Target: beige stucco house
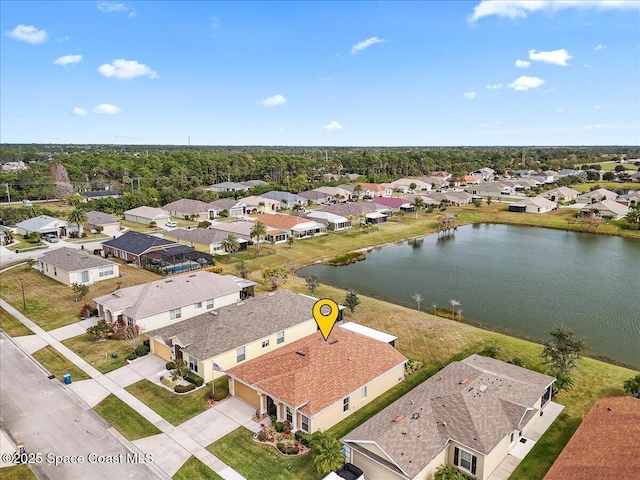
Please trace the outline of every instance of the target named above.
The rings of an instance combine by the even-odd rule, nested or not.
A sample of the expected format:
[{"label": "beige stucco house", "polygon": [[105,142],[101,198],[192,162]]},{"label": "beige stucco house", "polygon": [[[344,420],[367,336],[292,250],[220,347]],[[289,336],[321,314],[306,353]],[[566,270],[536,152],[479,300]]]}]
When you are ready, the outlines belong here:
[{"label": "beige stucco house", "polygon": [[149,225],[154,221],[158,226],[165,225],[170,218],[170,213],[159,208],[145,206],[141,206],[136,208],[128,210],[124,212],[124,219],[131,222]]},{"label": "beige stucco house", "polygon": [[530,213],[546,213],[558,209],[558,204],[555,202],[542,197],[529,197],[519,202],[510,204],[508,208],[509,212]]},{"label": "beige stucco house", "polygon": [[297,294],[287,290],[279,290],[262,296],[249,298],[241,302],[198,315],[189,319],[147,333],[151,340],[151,352],[168,361],[178,358],[184,359],[193,371],[204,378],[206,382],[223,375],[226,370],[290,344],[317,331],[317,326],[312,315],[313,306],[318,299],[305,295]]},{"label": "beige stucco house", "polygon": [[368,403],[404,379],[404,366],[407,359],[390,344],[335,326],[326,342],[319,331],[279,349],[243,363],[228,370],[230,393],[251,405],[262,414],[275,415],[279,421],[289,421],[293,430],[302,430],[308,432],[325,431]]},{"label": "beige stucco house", "polygon": [[547,191],[540,194],[540,196],[556,202],[568,202],[575,201],[578,196],[580,192],[571,188],[562,186]]},{"label": "beige stucco house", "polygon": [[[217,230],[201,228],[189,229],[184,229],[178,228],[165,233],[164,238],[184,245],[188,245],[199,251],[213,255],[223,255],[227,253],[224,249],[223,244],[224,240],[231,234],[229,233]],[[239,245],[238,251],[247,251],[248,241],[240,237],[235,237]]]},{"label": "beige stucco house", "polygon": [[216,309],[239,301],[241,288],[233,279],[208,272],[198,271],[199,272],[180,275],[144,284],[120,289],[110,294],[94,298],[99,312],[99,316],[109,322],[120,321],[129,325],[136,325],[144,332],[156,329],[185,320],[210,310]]},{"label": "beige stucco house", "polygon": [[534,425],[550,401],[555,378],[497,360],[473,354],[464,360],[452,363],[349,433],[341,440],[347,446],[347,460],[363,470],[366,480],[432,480],[436,469],[443,464],[454,465],[466,474],[471,474],[479,480],[487,479]]},{"label": "beige stucco house", "polygon": [[120,231],[121,227],[120,219],[118,217],[104,213],[95,211],[91,211],[87,213],[87,221],[85,224],[85,228],[92,230],[97,230],[97,226],[102,228],[102,234],[111,235]]},{"label": "beige stucco house", "polygon": [[39,260],[42,273],[49,277],[66,285],[72,286],[75,283],[85,285],[89,285],[100,281],[118,277],[119,275],[119,265],[113,262],[96,255],[90,254],[86,251],[82,250],[78,250],[68,247],[63,247],[57,249],[48,251]]}]

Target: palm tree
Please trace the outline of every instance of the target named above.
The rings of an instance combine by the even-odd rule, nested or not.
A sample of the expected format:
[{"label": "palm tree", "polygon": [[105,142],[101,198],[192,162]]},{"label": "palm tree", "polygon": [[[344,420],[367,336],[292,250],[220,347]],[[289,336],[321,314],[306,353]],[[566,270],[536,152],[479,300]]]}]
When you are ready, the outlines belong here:
[{"label": "palm tree", "polygon": [[455,306],[458,306],[462,304],[459,301],[451,299],[450,302],[452,306],[452,319],[456,320],[455,319]]},{"label": "palm tree", "polygon": [[304,207],[298,203],[296,203],[292,208],[292,212],[298,212],[303,211]]},{"label": "palm tree", "polygon": [[280,202],[280,208],[283,209],[283,210],[288,208],[288,201],[286,199],[282,199]]},{"label": "palm tree", "polygon": [[340,442],[335,438],[321,432],[315,432],[313,440],[311,444],[311,452],[313,456],[313,461],[315,466],[319,473],[323,474],[327,474],[342,467],[344,460],[344,455]]},{"label": "palm tree", "polygon": [[222,245],[223,249],[227,252],[229,259],[232,253],[239,249],[240,247],[237,237],[232,234],[230,234],[222,240]]},{"label": "palm tree", "polygon": [[258,207],[261,214],[264,214],[265,212],[265,203],[264,201],[260,201],[258,204]]},{"label": "palm tree", "polygon": [[361,185],[359,184],[357,184],[354,186],[353,193],[357,195],[357,199],[360,200],[361,195],[363,191],[363,189]]},{"label": "palm tree", "polygon": [[423,198],[421,197],[415,197],[413,203],[414,206],[416,210],[416,219],[418,218],[418,214],[420,209],[423,208],[425,203]]},{"label": "palm tree", "polygon": [[266,237],[267,233],[267,228],[265,224],[259,221],[257,221],[251,229],[250,232],[250,236],[252,239],[256,238],[256,249],[259,253],[259,246],[261,239]]},{"label": "palm tree", "polygon": [[79,236],[82,236],[83,230],[83,224],[87,222],[88,218],[86,213],[84,211],[77,208],[74,208],[68,215],[67,219],[70,223],[74,223],[78,226],[78,230]]},{"label": "palm tree", "polygon": [[418,293],[414,293],[416,294],[412,295],[413,300],[417,302],[417,308],[419,312],[420,310],[420,303],[423,299],[422,295]]},{"label": "palm tree", "polygon": [[443,464],[438,467],[436,471],[434,476],[434,480],[463,480],[467,477],[454,466],[452,465],[447,465]]}]

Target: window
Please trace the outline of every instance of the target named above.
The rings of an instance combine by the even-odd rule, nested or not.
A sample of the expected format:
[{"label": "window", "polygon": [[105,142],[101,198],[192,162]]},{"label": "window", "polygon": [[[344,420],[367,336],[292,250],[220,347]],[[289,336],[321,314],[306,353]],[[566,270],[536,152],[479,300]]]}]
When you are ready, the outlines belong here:
[{"label": "window", "polygon": [[54,267],[54,276],[57,276],[57,269],[58,268]]},{"label": "window", "polygon": [[474,475],[476,474],[477,458],[472,454],[456,447],[454,449],[454,465],[455,465],[470,472]]},{"label": "window", "polygon": [[511,432],[510,437],[510,444],[513,444],[515,437],[515,432]]},{"label": "window", "polygon": [[365,399],[367,396],[367,387],[366,385],[361,388],[361,399]]},{"label": "window", "polygon": [[134,325],[134,319],[132,317],[128,316],[126,318],[126,324],[127,326],[131,326]]},{"label": "window", "polygon": [[284,335],[284,331],[281,331],[277,333],[277,344],[279,344],[283,343],[285,339]]},{"label": "window", "polygon": [[208,309],[212,309],[214,306],[214,301],[213,299],[209,299],[208,301],[207,299],[206,308]]},{"label": "window", "polygon": [[244,361],[246,357],[245,354],[245,348],[244,346],[237,349],[237,361],[238,363]]},{"label": "window", "polygon": [[198,373],[198,362],[197,358],[189,354],[188,355],[188,362],[190,370],[191,370],[196,373]]},{"label": "window", "polygon": [[181,318],[181,309],[179,308],[171,310],[170,311],[170,319],[172,320]]},{"label": "window", "polygon": [[194,304],[194,308],[198,309],[201,308],[202,308],[202,302],[198,302]]},{"label": "window", "polygon": [[309,419],[305,415],[301,415],[301,429],[306,432],[309,432]]},{"label": "window", "polygon": [[349,408],[349,397],[347,397],[343,399],[343,412],[348,412]]},{"label": "window", "polygon": [[289,407],[287,405],[286,410],[286,419],[291,425],[293,422],[293,418],[292,413]]},{"label": "window", "polygon": [[113,265],[108,265],[110,266],[106,266],[100,267],[99,272],[99,277],[104,277],[111,276],[114,274]]},{"label": "window", "polygon": [[269,346],[269,340],[266,340],[262,342],[262,348],[265,348]]}]

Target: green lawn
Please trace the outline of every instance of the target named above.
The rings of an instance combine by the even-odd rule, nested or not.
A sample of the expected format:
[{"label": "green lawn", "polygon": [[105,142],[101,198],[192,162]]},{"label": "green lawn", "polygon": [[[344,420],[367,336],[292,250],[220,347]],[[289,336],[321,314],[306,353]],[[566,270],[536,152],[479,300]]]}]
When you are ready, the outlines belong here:
[{"label": "green lawn", "polygon": [[176,473],[172,478],[175,480],[192,480],[196,479],[201,480],[223,480],[223,478],[217,474],[197,458],[192,455],[187,461]]},{"label": "green lawn", "polygon": [[[127,364],[126,357],[132,353],[132,349],[125,341],[119,340],[92,341],[86,333],[63,341],[62,343],[81,357],[91,365],[102,373],[107,373],[123,366]],[[111,357],[114,352],[118,355],[115,359]]]},{"label": "green lawn", "polygon": [[248,480],[317,480],[324,477],[315,470],[312,458],[310,454],[297,457],[284,457],[273,447],[256,443],[252,439],[252,432],[244,427],[240,427],[224,437],[207,447],[208,450],[234,469]]},{"label": "green lawn", "polygon": [[26,464],[22,465],[18,465],[11,467],[4,467],[0,469],[0,477],[3,480],[37,480],[37,478]]},{"label": "green lawn", "polygon": [[71,374],[72,381],[85,380],[91,378],[89,375],[75,365],[51,346],[49,345],[33,353],[32,356],[50,372],[56,376],[63,383],[63,374],[67,373]]},{"label": "green lawn", "polygon": [[0,307],[0,328],[12,337],[24,336],[28,335],[32,335],[33,333],[29,328],[25,326],[11,315],[7,311]]},{"label": "green lawn", "polygon": [[125,389],[131,393],[170,423],[176,426],[203,412],[208,404],[208,394],[211,389],[210,383],[205,387],[189,393],[179,395],[147,380],[141,380]]},{"label": "green lawn", "polygon": [[128,405],[114,395],[111,394],[93,408],[93,409],[122,434],[126,438],[131,441],[161,433],[161,431]]},{"label": "green lawn", "polygon": [[12,251],[18,250],[33,249],[35,250],[39,248],[47,248],[47,245],[45,243],[41,242],[34,243],[24,240],[23,236],[14,233],[13,238],[15,242],[10,245],[6,247]]},{"label": "green lawn", "polygon": [[603,181],[598,181],[596,182],[582,183],[571,185],[570,187],[582,193],[590,191],[595,185],[599,185],[601,189],[602,188],[608,189],[614,191],[620,189],[627,190],[631,189],[636,190],[640,188],[640,184],[637,182],[627,182]]}]

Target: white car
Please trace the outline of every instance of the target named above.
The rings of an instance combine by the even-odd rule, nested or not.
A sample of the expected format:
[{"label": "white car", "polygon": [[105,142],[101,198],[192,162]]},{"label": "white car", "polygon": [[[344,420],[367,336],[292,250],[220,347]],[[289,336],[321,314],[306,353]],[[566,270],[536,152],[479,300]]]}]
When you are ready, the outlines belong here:
[{"label": "white car", "polygon": [[166,227],[173,228],[177,227],[177,222],[173,221],[174,220],[170,220],[165,223]]}]

